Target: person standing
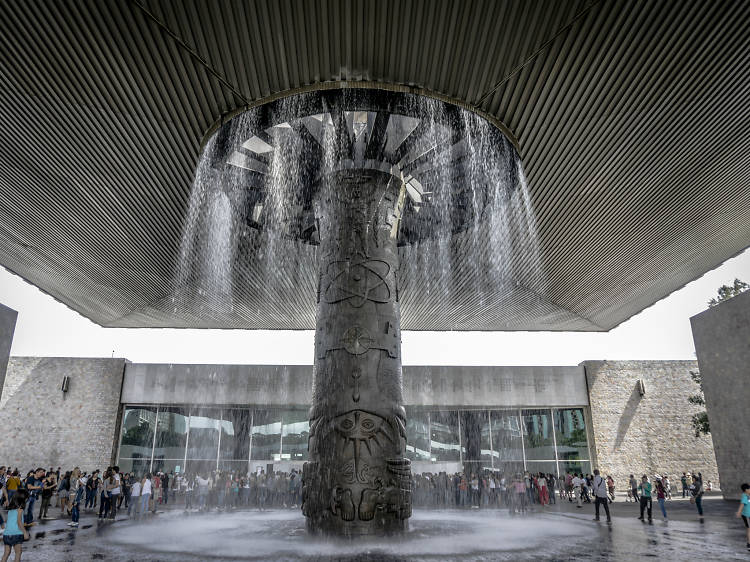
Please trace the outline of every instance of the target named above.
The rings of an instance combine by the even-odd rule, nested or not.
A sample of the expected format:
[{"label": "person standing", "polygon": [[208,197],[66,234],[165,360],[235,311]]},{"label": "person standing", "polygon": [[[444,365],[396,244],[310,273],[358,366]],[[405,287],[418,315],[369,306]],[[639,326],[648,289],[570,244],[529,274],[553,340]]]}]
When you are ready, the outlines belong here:
[{"label": "person standing", "polygon": [[166,473],[161,473],[161,485],[163,500],[164,505],[168,504],[170,476]]},{"label": "person standing", "polygon": [[750,484],[744,482],[741,486],[742,494],[740,504],[736,516],[741,517],[746,528],[746,541],[748,550],[750,550]]},{"label": "person standing", "polygon": [[687,477],[685,472],[683,472],[682,475],[681,479],[682,491],[682,497],[684,498],[687,496],[688,492],[688,488]]},{"label": "person standing", "polygon": [[41,492],[41,503],[39,515],[40,520],[48,519],[48,511],[51,499],[57,487],[54,471],[43,480],[43,484]]},{"label": "person standing", "polygon": [[8,521],[3,535],[4,551],[2,562],[7,562],[12,549],[15,554],[15,561],[19,562],[22,554],[22,542],[29,539],[29,534],[23,520],[24,507],[26,503],[26,492],[22,490],[17,492],[11,500],[8,506]]},{"label": "person standing", "polygon": [[691,491],[692,495],[691,502],[695,503],[700,518],[702,521],[703,515],[702,499],[704,494],[703,483],[700,474],[692,476],[693,483]]},{"label": "person standing", "polygon": [[578,474],[575,474],[572,480],[572,488],[577,500],[577,508],[582,508],[583,490],[583,481]]},{"label": "person standing", "polygon": [[12,500],[13,496],[17,491],[21,484],[21,482],[18,471],[16,468],[11,474],[10,478],[7,479],[7,484],[6,484],[8,496],[8,503]]},{"label": "person standing", "polygon": [[639,502],[638,489],[638,483],[633,474],[631,474],[629,479],[629,483],[631,491],[632,496],[635,502]]},{"label": "person standing", "polygon": [[671,483],[668,476],[665,475],[663,479],[664,489],[665,487],[665,493],[666,499],[670,500],[672,499],[671,488]]},{"label": "person standing", "polygon": [[127,513],[129,517],[131,514],[131,508],[135,517],[138,515],[138,509],[140,500],[141,490],[141,482],[133,475],[132,479],[133,481],[130,488],[130,493],[129,502],[127,506]]},{"label": "person standing", "polygon": [[[68,525],[75,528],[79,527],[80,507],[81,501],[83,500],[86,488],[84,482],[80,482],[76,489],[75,495],[72,500],[72,521]],[[81,480],[79,477],[79,481]]]},{"label": "person standing", "polygon": [[640,514],[639,519],[643,521],[644,519],[644,510],[646,510],[648,515],[648,521],[652,523],[652,499],[651,497],[652,485],[648,480],[648,476],[643,475],[637,491],[640,491]]},{"label": "person standing", "polygon": [[122,489],[121,482],[121,477],[118,466],[112,467],[112,472],[111,476],[114,481],[114,485],[111,490],[109,519],[115,520],[119,501]]},{"label": "person standing", "polygon": [[141,506],[140,513],[143,514],[147,513],[149,506],[149,500],[152,491],[151,474],[147,472],[141,481]]},{"label": "person standing", "polygon": [[605,479],[600,474],[599,470],[595,468],[594,473],[593,485],[592,483],[595,505],[595,521],[600,521],[600,505],[603,504],[607,517],[607,523],[611,523],[611,515],[610,515],[607,485]]},{"label": "person standing", "polygon": [[662,479],[658,477],[656,479],[656,491],[657,499],[661,512],[662,512],[664,521],[667,521],[667,515],[665,507],[665,502],[667,494],[667,489]]},{"label": "person standing", "polygon": [[541,503],[543,510],[549,502],[548,490],[547,486],[547,482],[546,478],[543,473],[539,473],[539,475],[537,479],[537,483],[539,491],[540,505]]}]

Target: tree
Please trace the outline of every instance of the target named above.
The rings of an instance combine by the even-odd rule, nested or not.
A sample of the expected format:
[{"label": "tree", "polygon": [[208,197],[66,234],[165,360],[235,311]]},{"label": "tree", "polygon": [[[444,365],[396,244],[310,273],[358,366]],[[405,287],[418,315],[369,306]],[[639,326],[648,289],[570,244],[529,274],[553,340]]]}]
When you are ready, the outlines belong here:
[{"label": "tree", "polygon": [[708,303],[709,307],[715,306],[722,302],[740,294],[750,288],[749,284],[735,278],[733,285],[722,285],[718,290],[718,298],[712,298]]},{"label": "tree", "polygon": [[[695,436],[698,437],[702,434],[710,434],[710,428],[707,413],[704,409],[702,412],[697,413],[692,416],[692,425],[695,432]],[[690,371],[690,375],[694,382],[698,384],[701,388],[700,392],[689,397],[688,402],[695,405],[701,406],[705,409],[705,400],[702,388],[702,380],[700,372],[696,371]]]}]

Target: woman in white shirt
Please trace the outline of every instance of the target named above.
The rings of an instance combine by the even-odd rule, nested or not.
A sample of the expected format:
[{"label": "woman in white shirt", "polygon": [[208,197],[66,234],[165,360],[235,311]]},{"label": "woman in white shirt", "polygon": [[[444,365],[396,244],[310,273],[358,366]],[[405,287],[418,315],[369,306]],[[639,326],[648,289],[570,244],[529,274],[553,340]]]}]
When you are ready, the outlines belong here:
[{"label": "woman in white shirt", "polygon": [[141,482],[141,508],[140,513],[144,514],[148,511],[149,505],[149,500],[151,495],[152,487],[151,479],[151,474],[147,473],[143,478]]}]

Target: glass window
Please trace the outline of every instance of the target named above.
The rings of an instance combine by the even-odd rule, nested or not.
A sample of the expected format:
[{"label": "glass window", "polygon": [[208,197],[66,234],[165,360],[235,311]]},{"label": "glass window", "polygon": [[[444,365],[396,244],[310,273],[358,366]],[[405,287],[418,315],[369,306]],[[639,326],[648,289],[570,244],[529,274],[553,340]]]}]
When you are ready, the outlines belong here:
[{"label": "glass window", "polygon": [[[155,457],[153,461],[152,472],[157,472],[159,471],[167,473],[174,472],[179,468],[180,472],[184,467],[185,463],[183,459],[163,459]],[[170,482],[170,486],[173,484]]]},{"label": "glass window", "polygon": [[429,461],[430,457],[429,415],[425,412],[420,413],[416,412],[411,412],[407,414],[406,430],[407,440],[406,453],[406,457],[412,460]]},{"label": "glass window", "polygon": [[247,409],[228,409],[223,411],[221,426],[221,443],[220,447],[221,451],[220,459],[243,461],[245,462],[249,459],[250,447],[250,436],[252,420],[252,411]]},{"label": "glass window", "polygon": [[491,464],[490,425],[489,424],[488,411],[484,410],[476,411],[460,411],[461,429],[461,443],[464,454],[464,461],[482,461],[489,465]]},{"label": "glass window", "polygon": [[560,475],[563,476],[567,473],[584,474],[591,474],[591,466],[589,461],[567,461],[565,462],[560,462]]},{"label": "glass window", "polygon": [[188,459],[184,470],[187,474],[192,475],[199,474],[206,478],[217,469],[217,463],[216,459],[212,460],[194,460]]},{"label": "glass window", "polygon": [[534,474],[541,472],[545,474],[557,474],[557,466],[555,461],[528,461],[526,465],[526,469],[529,473]]},{"label": "glass window", "polygon": [[459,433],[459,423],[458,412],[454,411],[439,411],[435,412],[430,412],[430,447],[432,459],[438,461],[459,461],[462,455],[462,451]]},{"label": "glass window", "polygon": [[118,465],[122,474],[128,472],[135,475],[140,478],[141,477],[150,471],[151,461],[150,457],[148,458],[124,459],[122,458],[118,460]]},{"label": "glass window", "polygon": [[255,410],[253,417],[252,442],[251,459],[254,461],[267,461],[271,462],[280,460],[282,415],[281,411],[271,410]]},{"label": "glass window", "polygon": [[227,472],[231,472],[241,477],[245,477],[247,475],[249,468],[248,460],[241,461],[239,460],[220,460],[219,465],[219,470]]},{"label": "glass window", "polygon": [[540,409],[536,410],[522,410],[522,420],[524,435],[525,454],[527,460],[555,460],[555,454],[552,430],[551,413],[549,409]]},{"label": "glass window", "polygon": [[189,417],[188,409],[176,407],[160,407],[158,414],[158,422],[156,428],[156,436],[154,454],[154,458],[165,459],[176,459],[183,460],[185,455],[185,450]]},{"label": "glass window", "polygon": [[190,431],[188,441],[188,449],[187,453],[188,459],[203,460],[216,460],[218,451],[219,439],[219,433],[221,425],[221,411],[213,409],[192,409],[189,422]]},{"label": "glass window", "polygon": [[282,443],[281,460],[304,461],[308,459],[308,447],[309,427],[308,414],[306,410],[290,410],[282,413]]},{"label": "glass window", "polygon": [[156,423],[156,407],[126,407],[123,416],[121,444],[119,454],[120,458],[148,459],[150,464],[152,452],[154,432]]},{"label": "glass window", "polygon": [[522,460],[510,461],[502,461],[494,460],[494,472],[507,478],[511,478],[515,475],[524,473],[524,465]]},{"label": "glass window", "polygon": [[558,456],[559,460],[565,460],[588,459],[588,448],[585,421],[583,408],[564,409],[554,410],[554,425]]},{"label": "glass window", "polygon": [[520,419],[517,410],[497,410],[499,411],[490,411],[493,453],[495,460],[495,464],[497,467],[497,461],[523,461],[523,452],[521,438],[521,434]]}]

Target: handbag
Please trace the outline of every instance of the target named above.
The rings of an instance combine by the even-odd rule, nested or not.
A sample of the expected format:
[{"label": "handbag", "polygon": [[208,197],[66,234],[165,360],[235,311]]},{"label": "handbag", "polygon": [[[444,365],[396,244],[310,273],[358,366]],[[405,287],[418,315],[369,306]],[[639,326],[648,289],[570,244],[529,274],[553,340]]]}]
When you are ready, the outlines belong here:
[{"label": "handbag", "polygon": [[691,494],[690,499],[690,503],[693,504],[695,503],[695,496],[692,496]]}]

